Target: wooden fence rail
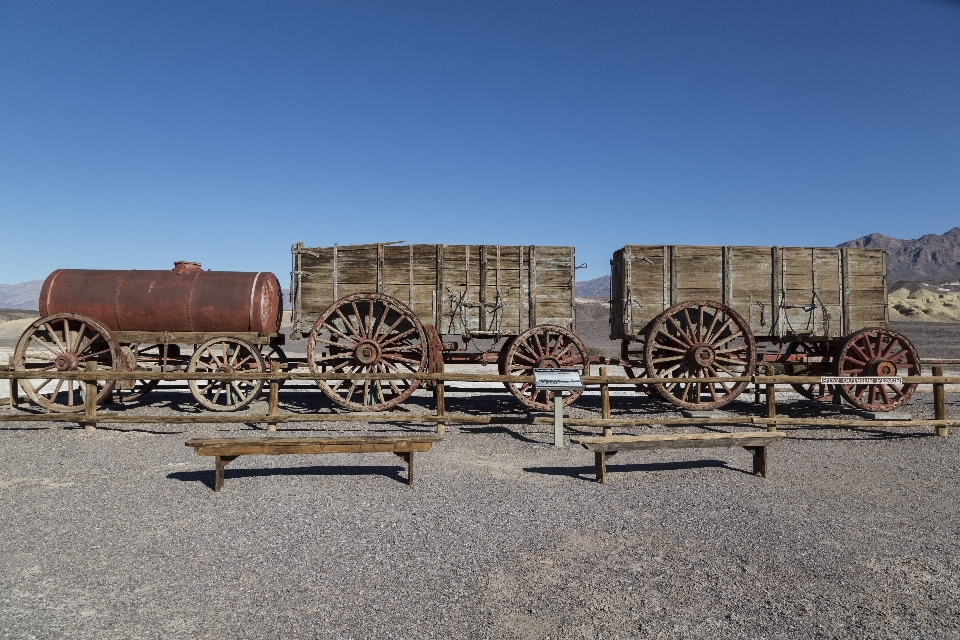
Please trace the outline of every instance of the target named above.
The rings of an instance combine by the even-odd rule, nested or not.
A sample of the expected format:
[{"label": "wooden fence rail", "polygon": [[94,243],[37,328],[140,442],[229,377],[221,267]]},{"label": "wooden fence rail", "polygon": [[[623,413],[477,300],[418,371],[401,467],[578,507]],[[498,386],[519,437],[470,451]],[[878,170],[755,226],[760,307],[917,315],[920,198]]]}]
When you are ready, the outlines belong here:
[{"label": "wooden fence rail", "polygon": [[[447,414],[445,404],[445,382],[533,382],[532,376],[514,376],[444,372],[441,367],[437,373],[382,374],[348,374],[280,372],[278,363],[272,362],[270,372],[243,374],[96,370],[94,362],[88,362],[86,371],[43,372],[43,378],[85,381],[85,402],[82,413],[0,414],[0,422],[65,422],[82,424],[89,432],[99,423],[130,424],[264,423],[273,432],[280,423],[358,421],[378,423],[401,422],[435,423],[441,435],[447,423],[470,424],[553,424],[554,418],[531,416],[484,416]],[[932,376],[903,376],[903,382],[933,386],[935,416],[933,420],[860,420],[829,418],[794,418],[778,417],[776,407],[776,384],[819,383],[820,376],[760,375],[718,378],[700,378],[700,382],[752,382],[756,390],[763,388],[766,396],[766,416],[683,418],[615,418],[611,417],[610,386],[633,387],[658,383],[669,384],[678,381],[672,378],[634,378],[606,375],[606,367],[600,367],[600,376],[583,376],[584,385],[600,389],[602,418],[567,418],[563,421],[571,427],[602,427],[605,435],[611,435],[613,427],[757,425],[775,432],[777,425],[803,426],[933,428],[939,436],[947,436],[949,428],[960,427],[960,420],[947,420],[945,401],[946,384],[960,384],[960,376],[943,376],[943,366],[934,366]],[[200,380],[264,380],[269,384],[267,414],[212,414],[165,416],[155,415],[126,415],[98,412],[96,402],[96,384],[97,380],[150,380],[173,381]],[[339,380],[344,379],[415,379],[434,382],[435,414],[280,413],[278,399],[280,382],[291,380]],[[38,371],[0,371],[0,379],[11,380],[11,407],[18,405],[16,380],[38,378]]]}]

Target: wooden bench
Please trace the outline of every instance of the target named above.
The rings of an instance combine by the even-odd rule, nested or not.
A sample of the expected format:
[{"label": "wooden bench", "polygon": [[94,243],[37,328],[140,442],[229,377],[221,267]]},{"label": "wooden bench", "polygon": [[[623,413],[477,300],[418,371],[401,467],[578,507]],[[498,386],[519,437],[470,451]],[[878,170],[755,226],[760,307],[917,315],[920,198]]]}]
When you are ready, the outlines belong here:
[{"label": "wooden bench", "polygon": [[745,433],[680,434],[632,436],[628,435],[600,437],[571,437],[571,442],[595,452],[595,461],[597,480],[602,483],[607,483],[606,458],[618,451],[631,450],[693,448],[725,447],[742,446],[753,454],[753,473],[767,477],[767,461],[766,448],[780,441],[784,434],[773,432],[751,432]]},{"label": "wooden bench", "polygon": [[408,486],[413,484],[414,453],[428,451],[433,444],[442,440],[440,435],[426,434],[413,436],[306,437],[250,437],[210,439],[204,438],[187,440],[184,445],[193,447],[198,455],[215,457],[215,474],[214,491],[220,491],[224,481],[224,467],[238,457],[244,455],[322,454],[343,453],[365,453],[384,452],[396,454],[407,462]]}]

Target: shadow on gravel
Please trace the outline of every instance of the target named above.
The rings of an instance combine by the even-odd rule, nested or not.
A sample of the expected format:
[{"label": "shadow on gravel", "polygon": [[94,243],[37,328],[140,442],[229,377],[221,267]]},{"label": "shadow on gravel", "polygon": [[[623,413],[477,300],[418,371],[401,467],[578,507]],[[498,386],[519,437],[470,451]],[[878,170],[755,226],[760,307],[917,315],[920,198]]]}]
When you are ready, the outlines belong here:
[{"label": "shadow on gravel", "polygon": [[[808,426],[800,428],[794,428],[780,425],[777,430],[789,432],[789,440],[826,441],[874,441],[879,442],[897,440],[932,438],[939,437],[934,433],[905,433],[901,431],[886,430],[882,427],[869,428],[865,427],[848,428],[827,426]],[[818,434],[825,433],[833,433],[839,431],[846,431],[848,435],[825,438]]]},{"label": "shadow on gravel", "polygon": [[[241,478],[280,476],[372,476],[377,475],[393,479],[403,484],[407,485],[406,472],[406,467],[380,465],[380,466],[333,465],[329,466],[314,466],[281,468],[225,469],[224,481]],[[167,475],[167,478],[183,482],[196,482],[204,484],[212,490],[214,486],[214,472],[212,468],[208,470],[173,472]]]},{"label": "shadow on gravel", "polygon": [[[750,471],[730,466],[724,461],[718,460],[703,460],[676,462],[658,463],[610,464],[608,457],[607,468],[608,473],[671,471],[688,470],[693,469],[720,468],[748,475],[753,475]],[[529,467],[523,468],[525,472],[556,476],[565,476],[591,482],[596,482],[596,474],[594,465],[580,467],[572,466],[556,467],[558,466]]]}]

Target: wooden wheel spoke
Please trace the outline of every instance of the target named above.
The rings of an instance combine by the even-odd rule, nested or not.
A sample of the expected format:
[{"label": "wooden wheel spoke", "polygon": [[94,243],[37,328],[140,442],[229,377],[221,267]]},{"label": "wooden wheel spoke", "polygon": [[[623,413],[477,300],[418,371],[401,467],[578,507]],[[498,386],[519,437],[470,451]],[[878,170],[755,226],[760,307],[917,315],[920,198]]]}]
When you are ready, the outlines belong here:
[{"label": "wooden wheel spoke", "polygon": [[688,347],[693,345],[694,341],[690,337],[679,324],[673,316],[668,316],[667,321],[672,324],[683,340],[681,340],[671,334],[664,332],[661,333],[669,336],[678,342],[678,343]]},{"label": "wooden wheel spoke", "polygon": [[[860,345],[854,343],[850,345],[850,349],[859,357],[859,361],[865,364],[871,360],[872,355],[864,352]],[[853,356],[848,353],[845,356],[846,359],[854,360]]]},{"label": "wooden wheel spoke", "polygon": [[35,342],[41,345],[45,349],[51,353],[55,357],[59,357],[62,353],[55,350],[44,340],[35,334],[30,337],[30,342]]},{"label": "wooden wheel spoke", "polygon": [[360,313],[357,306],[356,302],[352,300],[351,305],[354,312],[354,317],[356,318],[358,330],[359,335],[364,339],[369,338],[369,334],[367,332],[367,328],[365,325],[365,318]]},{"label": "wooden wheel spoke", "polygon": [[43,323],[42,327],[46,329],[47,335],[51,337],[58,348],[63,352],[69,351],[64,345],[59,338],[56,332],[52,327],[50,323]]},{"label": "wooden wheel spoke", "polygon": [[417,333],[417,327],[413,326],[405,331],[379,343],[381,348],[395,343],[403,339],[412,334]]},{"label": "wooden wheel spoke", "polygon": [[679,337],[662,330],[657,333],[654,339],[654,342],[658,347],[663,344],[663,338],[666,338],[681,346],[685,353],[690,347],[694,346],[692,342],[683,340]]},{"label": "wooden wheel spoke", "polygon": [[78,358],[79,362],[84,362],[92,358],[96,358],[96,357],[105,353],[109,353],[111,350],[108,348],[96,352],[84,355]]},{"label": "wooden wheel spoke", "polygon": [[[733,340],[737,338],[742,337],[743,334],[739,330],[726,336],[710,344],[713,347],[726,344]],[[741,348],[740,346],[736,348]]]}]

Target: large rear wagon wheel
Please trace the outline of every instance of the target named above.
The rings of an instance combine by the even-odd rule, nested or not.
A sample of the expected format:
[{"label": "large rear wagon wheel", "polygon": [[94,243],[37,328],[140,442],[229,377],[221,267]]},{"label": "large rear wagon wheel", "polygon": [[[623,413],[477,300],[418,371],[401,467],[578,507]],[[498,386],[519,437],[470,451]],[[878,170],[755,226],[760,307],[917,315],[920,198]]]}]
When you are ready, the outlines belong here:
[{"label": "large rear wagon wheel", "polygon": [[[14,368],[18,371],[30,370],[38,373],[36,378],[19,380],[19,384],[29,398],[39,406],[55,411],[70,412],[82,410],[85,402],[86,385],[84,381],[59,379],[45,376],[45,372],[52,374],[68,371],[84,371],[88,361],[96,361],[98,370],[122,370],[124,363],[121,348],[109,330],[96,320],[79,314],[61,313],[41,318],[33,322],[20,337],[14,352]],[[110,396],[116,381],[97,380],[97,403],[104,401]]]},{"label": "large rear wagon wheel", "polygon": [[309,335],[307,350],[308,365],[313,373],[320,373],[322,369],[331,373],[354,374],[398,374],[398,379],[384,380],[354,379],[316,381],[322,392],[341,407],[355,411],[379,411],[395,407],[410,397],[420,384],[418,379],[404,376],[426,371],[428,364],[428,342],[424,327],[410,308],[388,295],[376,293],[361,293],[342,298],[330,306],[315,323]]},{"label": "large rear wagon wheel", "polygon": [[[901,376],[921,376],[921,367],[919,355],[908,339],[899,333],[883,328],[867,328],[852,334],[840,349],[837,357],[836,372],[837,376],[870,377]],[[879,412],[890,411],[905,404],[916,389],[917,384],[885,384],[841,385],[838,390],[850,404],[863,410]]]},{"label": "large rear wagon wheel", "polygon": [[[539,325],[529,329],[506,343],[501,352],[499,360],[499,371],[501,375],[522,376],[533,376],[533,368],[580,368],[585,373],[588,361],[587,349],[574,333],[562,327],[551,325]],[[538,392],[532,383],[512,382],[504,382],[506,387],[522,405],[531,410],[548,411],[553,409],[553,392]],[[563,406],[568,406],[577,400],[583,391],[571,391],[563,400]]]},{"label": "large rear wagon wheel", "polygon": [[675,378],[676,382],[653,384],[659,395],[675,405],[690,410],[710,410],[725,406],[738,397],[748,386],[748,381],[732,382],[699,382],[699,378],[739,377],[753,375],[756,363],[756,350],[755,341],[746,323],[737,313],[725,305],[711,301],[688,301],[670,307],[655,319],[647,336],[645,352],[645,363],[648,374],[656,378]]}]

